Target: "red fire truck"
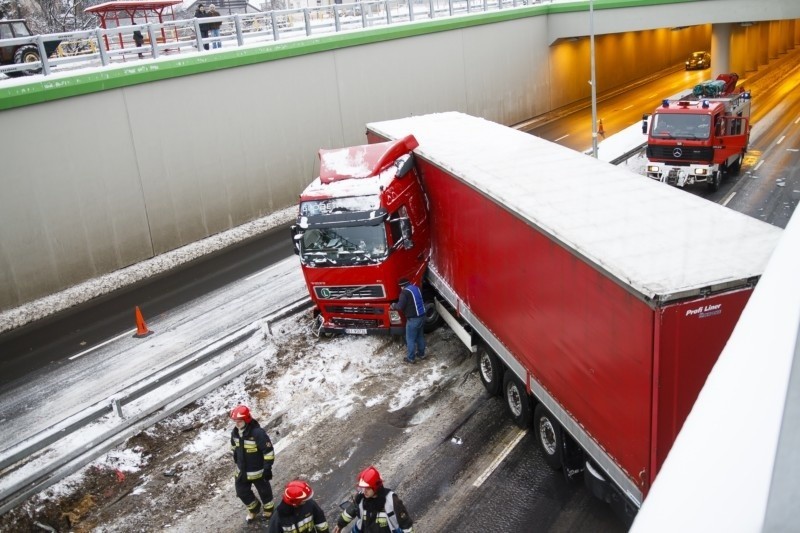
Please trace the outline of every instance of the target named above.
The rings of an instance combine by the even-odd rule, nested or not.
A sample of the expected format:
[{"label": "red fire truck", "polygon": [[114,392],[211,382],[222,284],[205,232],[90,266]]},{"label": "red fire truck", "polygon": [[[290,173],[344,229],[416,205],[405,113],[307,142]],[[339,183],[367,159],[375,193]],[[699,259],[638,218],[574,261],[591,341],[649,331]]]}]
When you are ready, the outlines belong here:
[{"label": "red fire truck", "polygon": [[716,191],[726,173],[739,171],[749,142],[750,93],[736,88],[738,74],[720,74],[716,80],[705,82],[696,86],[692,93],[675,100],[665,99],[650,117],[647,150],[647,177],[680,187],[705,182],[710,189]]},{"label": "red fire truck", "polygon": [[[397,277],[425,270],[425,282],[433,294],[437,311],[476,356],[480,379],[491,394],[503,394],[513,420],[523,428],[532,424],[548,464],[573,476],[581,474],[590,490],[630,520],[645,497],[699,391],[728,338],[781,233],[779,229],[706,200],[645,180],[633,173],[519,131],[460,113],[443,113],[368,124],[367,137],[381,153],[398,142],[407,147],[420,143],[411,157],[404,155],[381,172],[383,164],[370,165],[354,179],[376,181],[372,191],[398,191],[389,183],[409,181],[409,195],[387,207],[397,192],[352,211],[362,213],[363,223],[336,215],[305,210],[302,205],[316,197],[304,192],[295,238],[312,296],[325,313],[349,307],[376,308],[397,295]],[[326,226],[331,227],[378,226],[389,251],[370,262],[339,264],[328,255],[316,262],[309,231]],[[377,287],[369,294],[334,292],[335,300],[321,298],[324,287]],[[393,221],[406,218],[399,209],[414,202],[428,214],[407,208],[411,222],[392,231]],[[393,264],[391,255],[412,252],[416,264],[401,256]],[[715,227],[718,232],[697,234],[696,227]],[[421,249],[405,249],[409,239]],[[392,161],[396,151],[379,160]],[[352,188],[343,198],[355,198]],[[368,307],[365,297],[377,299]]]}]

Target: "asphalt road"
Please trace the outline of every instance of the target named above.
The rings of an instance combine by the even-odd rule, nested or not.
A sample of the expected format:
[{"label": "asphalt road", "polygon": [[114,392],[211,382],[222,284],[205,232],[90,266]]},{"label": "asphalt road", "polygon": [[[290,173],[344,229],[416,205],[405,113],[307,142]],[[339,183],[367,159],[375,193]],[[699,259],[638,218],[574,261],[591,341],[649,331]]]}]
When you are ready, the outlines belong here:
[{"label": "asphalt road", "polygon": [[197,259],[163,275],[143,281],[126,288],[92,300],[0,336],[0,394],[14,385],[17,380],[29,380],[53,365],[64,364],[70,356],[129,330],[135,326],[134,308],[138,305],[147,321],[160,315],[286,258],[293,253],[287,225],[282,225],[260,236],[206,257]]}]

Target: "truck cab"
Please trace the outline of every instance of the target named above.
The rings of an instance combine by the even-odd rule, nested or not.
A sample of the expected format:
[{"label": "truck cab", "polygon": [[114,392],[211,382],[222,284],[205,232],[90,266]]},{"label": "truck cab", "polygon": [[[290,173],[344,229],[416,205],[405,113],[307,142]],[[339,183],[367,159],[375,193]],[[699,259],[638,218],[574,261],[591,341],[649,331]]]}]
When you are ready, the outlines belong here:
[{"label": "truck cab", "polygon": [[372,334],[376,333],[403,334],[404,318],[390,306],[399,296],[398,280],[403,277],[421,285],[430,254],[430,234],[427,202],[415,164],[413,150],[418,144],[412,135],[396,141],[320,151],[320,175],[301,193],[297,221],[292,228],[293,241],[315,310],[315,332],[320,333]]}]

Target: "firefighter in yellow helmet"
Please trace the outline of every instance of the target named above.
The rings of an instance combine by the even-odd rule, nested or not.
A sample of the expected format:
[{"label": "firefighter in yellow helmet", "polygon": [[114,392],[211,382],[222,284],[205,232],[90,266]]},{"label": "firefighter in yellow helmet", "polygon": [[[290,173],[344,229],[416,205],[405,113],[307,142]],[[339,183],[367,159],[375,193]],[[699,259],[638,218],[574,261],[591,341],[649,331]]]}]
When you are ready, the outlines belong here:
[{"label": "firefighter in yellow helmet", "polygon": [[[245,405],[239,405],[232,410],[230,417],[235,423],[231,436],[231,446],[233,453],[233,459],[236,465],[235,476],[235,489],[238,496],[247,508],[247,521],[251,522],[258,517],[260,506],[264,519],[269,520],[274,510],[273,493],[269,482],[272,478],[272,468],[274,460],[274,450],[270,438],[256,420],[252,418],[250,411]],[[251,490],[254,485],[261,499],[261,504]]]},{"label": "firefighter in yellow helmet", "polygon": [[370,533],[413,533],[413,522],[400,498],[391,490],[383,486],[383,481],[380,474],[374,466],[369,466],[360,473],[357,480],[357,485],[359,492],[354,499],[342,513],[333,532],[338,533],[355,519],[355,524],[351,532]]}]

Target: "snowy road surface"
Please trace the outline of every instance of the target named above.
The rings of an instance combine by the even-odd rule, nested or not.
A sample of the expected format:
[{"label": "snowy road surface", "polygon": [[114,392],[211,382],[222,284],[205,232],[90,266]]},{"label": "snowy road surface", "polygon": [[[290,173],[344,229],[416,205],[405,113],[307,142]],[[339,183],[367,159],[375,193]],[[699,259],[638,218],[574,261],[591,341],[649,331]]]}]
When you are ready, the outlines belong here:
[{"label": "snowy road surface", "polygon": [[297,258],[293,256],[248,279],[243,279],[158,317],[145,317],[148,328],[157,334],[140,339],[127,335],[62,365],[56,365],[47,373],[34,381],[26,382],[0,395],[0,422],[5,430],[0,435],[0,450],[8,448],[11,444],[48,428],[55,422],[68,417],[95,403],[106,399],[142,378],[142,374],[150,374],[194,351],[221,338],[227,333],[268,314],[305,295],[305,286]]}]

